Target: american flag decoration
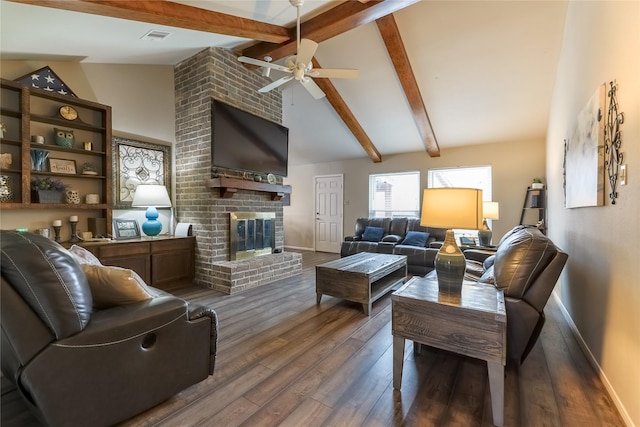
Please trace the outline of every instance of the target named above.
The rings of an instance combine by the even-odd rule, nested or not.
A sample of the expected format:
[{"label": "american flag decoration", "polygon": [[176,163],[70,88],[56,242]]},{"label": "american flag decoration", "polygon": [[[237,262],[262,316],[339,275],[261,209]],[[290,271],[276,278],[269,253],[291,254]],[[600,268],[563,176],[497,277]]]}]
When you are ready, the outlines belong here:
[{"label": "american flag decoration", "polygon": [[38,70],[34,71],[14,80],[19,83],[30,87],[44,90],[50,92],[73,97],[77,97],[73,91],[64,83],[50,67],[46,66]]}]

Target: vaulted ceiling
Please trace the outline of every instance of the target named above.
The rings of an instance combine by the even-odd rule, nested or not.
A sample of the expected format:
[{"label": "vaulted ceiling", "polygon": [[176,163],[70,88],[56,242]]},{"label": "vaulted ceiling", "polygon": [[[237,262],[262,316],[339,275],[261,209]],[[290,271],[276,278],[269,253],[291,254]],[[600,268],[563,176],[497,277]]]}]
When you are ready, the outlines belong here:
[{"label": "vaulted ceiling", "polygon": [[[320,43],[314,59],[314,68],[358,68],[359,76],[357,80],[314,79],[327,96],[316,101],[294,81],[282,87],[284,124],[290,128],[290,164],[304,164],[367,156],[376,163],[386,156],[404,152],[426,151],[432,157],[440,156],[440,148],[495,142],[523,142],[544,139],[563,30],[566,2],[366,0],[332,1],[306,0],[302,7],[301,36]],[[31,59],[49,54],[73,60],[102,63],[175,64],[208,46],[232,48],[240,54],[259,59],[269,56],[276,62],[296,53],[295,8],[286,0],[225,1],[27,0],[1,1],[2,59]],[[140,37],[152,29],[173,33],[165,41],[140,43]]]}]

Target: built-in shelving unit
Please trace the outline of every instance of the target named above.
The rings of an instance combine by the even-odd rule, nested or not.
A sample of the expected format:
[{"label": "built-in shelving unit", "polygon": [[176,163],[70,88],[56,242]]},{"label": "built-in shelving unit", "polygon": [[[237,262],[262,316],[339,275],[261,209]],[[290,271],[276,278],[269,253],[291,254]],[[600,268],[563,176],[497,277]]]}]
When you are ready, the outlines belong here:
[{"label": "built-in shelving unit", "polygon": [[[11,164],[0,169],[0,174],[6,177],[11,190],[11,198],[2,202],[2,209],[55,209],[93,211],[91,215],[105,218],[107,223],[111,223],[112,191],[112,177],[111,130],[112,124],[111,107],[93,102],[25,86],[12,81],[0,79],[1,98],[0,119],[5,129],[0,145],[0,151],[3,155],[9,153],[12,160]],[[78,191],[81,203],[38,203],[31,189],[31,179],[47,177],[62,181],[68,188]],[[74,142],[72,148],[55,144],[54,128],[74,133]],[[34,170],[31,157],[32,150],[47,150],[48,160],[42,169]],[[51,158],[74,166],[75,172],[64,173],[51,170]],[[68,120],[59,115],[60,108],[67,105],[77,110],[79,116],[74,120]],[[96,204],[86,204],[86,194],[98,194],[100,201]],[[45,137],[43,144],[31,140],[34,135]],[[92,165],[89,173],[87,165]]]}]

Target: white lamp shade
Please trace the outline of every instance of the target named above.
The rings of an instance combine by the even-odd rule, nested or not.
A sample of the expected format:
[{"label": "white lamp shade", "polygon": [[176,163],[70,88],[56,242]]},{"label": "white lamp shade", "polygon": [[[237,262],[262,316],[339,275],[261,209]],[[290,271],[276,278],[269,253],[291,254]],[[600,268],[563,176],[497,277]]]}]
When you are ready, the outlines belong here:
[{"label": "white lamp shade", "polygon": [[455,228],[466,229],[479,229],[482,224],[482,190],[467,188],[431,188],[424,190],[421,217],[421,225],[426,226],[451,229]]},{"label": "white lamp shade", "polygon": [[165,186],[163,185],[137,185],[132,202],[132,207],[171,207],[171,201]]},{"label": "white lamp shade", "polygon": [[499,203],[490,201],[488,202],[483,202],[483,215],[482,215],[485,219],[498,220],[499,218]]}]

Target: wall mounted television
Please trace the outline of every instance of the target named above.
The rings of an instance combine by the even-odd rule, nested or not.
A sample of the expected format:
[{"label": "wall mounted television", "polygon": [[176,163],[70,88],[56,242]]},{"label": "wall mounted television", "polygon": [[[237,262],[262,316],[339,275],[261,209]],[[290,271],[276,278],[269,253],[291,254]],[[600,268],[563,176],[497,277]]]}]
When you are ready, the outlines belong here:
[{"label": "wall mounted television", "polygon": [[229,105],[217,100],[212,100],[212,166],[229,169],[287,176],[288,154],[288,137],[289,129],[281,125]]}]

